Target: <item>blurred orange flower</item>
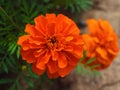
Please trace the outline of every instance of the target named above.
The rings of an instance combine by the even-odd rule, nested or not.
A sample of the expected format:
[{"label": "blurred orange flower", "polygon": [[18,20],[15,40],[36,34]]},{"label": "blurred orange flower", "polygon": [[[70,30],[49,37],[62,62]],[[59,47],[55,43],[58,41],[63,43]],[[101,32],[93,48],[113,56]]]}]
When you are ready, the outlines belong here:
[{"label": "blurred orange flower", "polygon": [[87,51],[86,59],[83,61],[84,63],[90,59],[91,58],[96,57],[96,60],[89,65],[99,64],[99,66],[95,69],[100,70],[106,68],[109,66],[117,55],[119,50],[118,43],[118,38],[113,29],[109,23],[110,22],[106,21],[100,19],[97,21],[93,19],[88,19],[90,20],[87,20],[88,27],[90,34],[86,34],[82,35],[85,42],[85,46],[84,46]]},{"label": "blurred orange flower", "polygon": [[69,74],[71,71],[77,64],[79,60],[82,56],[84,43],[82,37],[81,35],[80,37],[80,31],[76,25],[72,20],[65,16],[61,14],[57,15],[57,16],[54,14],[46,14],[46,16],[41,15],[37,17],[34,19],[35,23],[35,25],[27,24],[25,30],[25,31],[27,34],[20,37],[19,36],[18,43],[21,47],[21,53],[22,59],[27,61],[27,62],[32,64],[32,70],[39,75],[42,75],[46,71],[50,79],[51,78],[63,77]]}]

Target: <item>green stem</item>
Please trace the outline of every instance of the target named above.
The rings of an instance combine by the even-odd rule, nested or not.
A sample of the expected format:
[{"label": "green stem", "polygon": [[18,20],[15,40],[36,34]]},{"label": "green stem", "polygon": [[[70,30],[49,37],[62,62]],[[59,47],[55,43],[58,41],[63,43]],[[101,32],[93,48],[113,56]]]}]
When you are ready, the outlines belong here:
[{"label": "green stem", "polygon": [[0,6],[0,10],[9,20],[16,28],[17,29],[20,31],[21,31],[20,27],[14,22],[10,16],[8,16],[8,15],[4,9]]}]

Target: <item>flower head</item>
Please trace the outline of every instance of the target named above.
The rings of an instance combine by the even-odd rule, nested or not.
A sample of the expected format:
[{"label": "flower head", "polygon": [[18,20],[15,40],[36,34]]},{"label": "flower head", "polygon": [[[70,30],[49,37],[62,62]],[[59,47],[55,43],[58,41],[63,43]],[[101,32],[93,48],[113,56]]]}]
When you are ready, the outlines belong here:
[{"label": "flower head", "polygon": [[109,23],[110,22],[106,21],[100,19],[97,21],[93,19],[88,19],[90,20],[87,20],[88,27],[90,34],[86,34],[82,35],[84,39],[86,44],[85,43],[85,48],[87,51],[87,56],[84,62],[84,63],[91,58],[96,57],[96,60],[92,63],[90,65],[96,64],[100,64],[99,65],[96,69],[100,70],[101,69],[107,68],[112,62],[117,55],[119,50],[118,43],[118,38],[113,29]]},{"label": "flower head", "polygon": [[81,35],[80,37],[80,31],[76,25],[72,20],[65,16],[61,14],[57,15],[57,16],[54,14],[46,14],[46,16],[41,15],[37,17],[34,19],[35,23],[35,25],[27,24],[25,30],[25,31],[27,34],[20,37],[19,36],[18,43],[21,47],[21,53],[20,51],[23,60],[26,60],[27,62],[32,64],[32,70],[39,75],[41,75],[45,72],[47,72],[47,73],[50,78],[63,77],[69,74],[71,71],[77,64],[79,60],[82,56],[83,50],[83,40]]}]

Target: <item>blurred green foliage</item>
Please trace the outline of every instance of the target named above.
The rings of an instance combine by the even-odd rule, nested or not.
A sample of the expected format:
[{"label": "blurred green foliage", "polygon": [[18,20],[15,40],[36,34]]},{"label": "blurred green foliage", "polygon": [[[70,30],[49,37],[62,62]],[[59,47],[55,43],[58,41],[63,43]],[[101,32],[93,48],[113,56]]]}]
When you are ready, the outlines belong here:
[{"label": "blurred green foliage", "polygon": [[[20,48],[17,44],[17,40],[19,36],[24,34],[24,30],[25,26],[26,23],[30,23],[33,24],[34,17],[35,17],[41,14],[51,13],[51,12],[55,13],[59,13],[59,11],[63,11],[64,10],[65,12],[69,11],[72,13],[80,12],[85,11],[91,7],[93,3],[92,2],[91,0],[13,0],[0,0],[0,84],[2,85],[9,83],[8,88],[6,88],[6,84],[4,89],[4,87],[2,88],[5,90],[5,89],[10,90],[23,90],[23,87],[22,82],[24,81],[27,86],[28,86],[28,90],[32,90],[36,84],[37,83],[39,82],[42,86],[41,87],[45,85],[43,84],[47,82],[51,83],[51,81],[44,75],[40,77],[35,74],[31,71],[31,65],[29,65],[25,62],[21,60],[20,53]],[[24,71],[22,68],[24,66],[26,67]]]},{"label": "blurred green foliage", "polygon": [[81,12],[82,13],[84,11],[88,11],[86,10],[90,9],[93,4],[92,0],[53,0],[55,5],[57,6],[55,7],[59,9],[60,7],[60,9],[63,8],[63,10],[68,10],[73,13],[74,13],[78,12],[76,13]]},{"label": "blurred green foliage", "polygon": [[92,63],[96,60],[96,57],[90,59],[83,63],[82,61],[85,60],[87,51],[84,51],[83,53],[83,57],[82,57],[77,65],[76,69],[78,73],[84,75],[82,76],[87,76],[87,74],[91,74],[89,75],[94,76],[96,75],[100,77],[101,77],[101,74],[98,70],[94,69],[100,65],[98,64],[89,65]]}]

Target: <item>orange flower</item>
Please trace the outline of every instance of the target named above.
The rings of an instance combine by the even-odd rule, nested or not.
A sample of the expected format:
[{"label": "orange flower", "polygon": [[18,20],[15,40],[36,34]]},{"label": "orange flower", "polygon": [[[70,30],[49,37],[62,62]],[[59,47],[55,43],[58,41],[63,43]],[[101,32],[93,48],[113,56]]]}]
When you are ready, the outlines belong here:
[{"label": "orange flower", "polygon": [[82,56],[83,50],[83,41],[82,36],[78,35],[80,34],[80,31],[74,22],[65,16],[61,14],[60,13],[57,17],[55,14],[46,14],[46,16],[41,15],[37,17],[34,19],[35,23],[35,25],[33,25],[27,24],[25,29],[26,35],[19,37],[18,43],[21,47],[21,53],[22,59],[27,61],[27,62],[32,64],[32,70],[39,75],[42,75],[46,71],[50,79],[51,78],[63,77],[69,74],[74,67],[75,67],[79,60]]},{"label": "orange flower", "polygon": [[87,21],[87,22],[90,34],[86,34],[82,35],[84,39],[86,44],[85,43],[85,48],[87,51],[87,56],[85,61],[84,62],[84,63],[91,58],[96,57],[96,60],[92,63],[89,65],[99,64],[99,66],[95,69],[100,70],[106,68],[109,66],[117,55],[119,50],[118,43],[118,38],[113,29],[109,23],[110,22],[99,19],[98,22],[96,20],[92,19],[88,20]]}]

